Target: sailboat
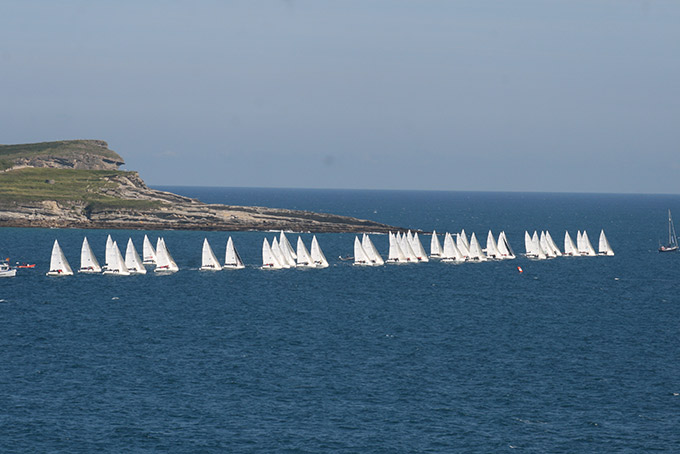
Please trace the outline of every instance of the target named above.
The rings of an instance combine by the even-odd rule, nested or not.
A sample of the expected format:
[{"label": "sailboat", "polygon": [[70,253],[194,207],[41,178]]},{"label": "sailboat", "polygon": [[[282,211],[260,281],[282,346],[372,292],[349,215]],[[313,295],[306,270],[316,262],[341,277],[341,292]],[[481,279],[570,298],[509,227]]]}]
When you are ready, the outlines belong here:
[{"label": "sailboat", "polygon": [[315,266],[314,262],[311,257],[311,256],[304,243],[300,236],[298,236],[297,244],[296,257],[296,266],[303,268],[314,268]]},{"label": "sailboat", "polygon": [[80,273],[87,273],[92,274],[99,273],[102,271],[100,266],[90,247],[87,237],[84,237],[81,249],[81,265],[78,271]]},{"label": "sailboat", "polygon": [[506,235],[503,230],[499,235],[497,244],[501,259],[515,259],[516,257],[507,239]]},{"label": "sailboat", "polygon": [[581,245],[579,248],[579,254],[587,256],[595,256],[597,255],[589,239],[585,229],[581,235]]},{"label": "sailboat", "polygon": [[263,240],[262,257],[263,264],[262,265],[262,269],[281,269],[282,266],[277,258],[274,254],[272,249],[269,243],[266,238]]},{"label": "sailboat", "polygon": [[156,264],[156,252],[153,247],[147,235],[145,235],[143,242],[143,264]]},{"label": "sailboat", "polygon": [[396,234],[389,232],[388,236],[389,238],[389,247],[387,263],[404,263],[407,261],[405,256],[399,245],[399,242]]},{"label": "sailboat", "polygon": [[362,246],[371,261],[375,265],[384,265],[384,261],[378,252],[376,248],[368,235],[364,233],[362,239]]},{"label": "sailboat", "polygon": [[291,268],[294,264],[291,265],[287,258],[284,254],[279,242],[276,237],[274,237],[271,244],[271,251],[274,256],[282,268]]},{"label": "sailboat", "polygon": [[599,244],[598,251],[599,255],[612,256],[614,255],[614,252],[610,245],[606,236],[602,228],[599,238]]},{"label": "sailboat", "polygon": [[464,230],[462,232],[456,235],[456,247],[462,256],[467,260],[470,256],[469,244]]},{"label": "sailboat", "polygon": [[[565,231],[564,246],[564,255],[571,256],[576,256],[580,255],[577,248],[574,244],[568,232],[569,231]],[[580,237],[580,233],[579,231],[579,235]]]},{"label": "sailboat", "polygon": [[463,262],[466,260],[454,243],[452,235],[448,232],[446,232],[444,240],[444,244],[441,259],[442,262]]},{"label": "sailboat", "polygon": [[280,231],[279,246],[285,256],[290,255],[294,265],[294,262],[297,258],[296,253],[293,249],[290,243],[282,230]]},{"label": "sailboat", "polygon": [[125,264],[131,274],[145,274],[148,272],[141,261],[139,256],[133,243],[131,238],[129,238],[126,248],[125,259]]},{"label": "sailboat", "polygon": [[471,261],[482,262],[486,261],[487,259],[485,255],[482,251],[481,245],[479,243],[474,232],[473,232],[470,239],[470,257],[469,255]]},{"label": "sailboat", "polygon": [[105,264],[103,268],[105,271],[109,266],[109,264],[113,262],[114,258],[114,254],[115,254],[112,247],[113,245],[113,241],[110,234],[109,236],[108,234],[105,247]]},{"label": "sailboat", "polygon": [[418,261],[421,262],[429,262],[429,259],[421,243],[417,232],[411,236],[410,244],[415,254]]},{"label": "sailboat", "polygon": [[156,266],[153,272],[162,272],[173,273],[178,271],[179,269],[168,250],[164,240],[162,237],[159,237],[156,248]]},{"label": "sailboat", "polygon": [[371,266],[374,264],[369,258],[357,236],[355,236],[354,245],[354,265]]},{"label": "sailboat", "polygon": [[539,239],[539,243],[540,247],[544,252],[547,258],[552,258],[556,257],[556,255],[549,242],[546,235],[545,231],[541,231],[541,233]]},{"label": "sailboat", "polygon": [[50,270],[45,274],[48,276],[69,276],[74,274],[68,262],[65,257],[61,248],[57,240],[55,239],[51,255],[50,266]]},{"label": "sailboat", "polygon": [[486,254],[487,258],[496,259],[501,259],[501,254],[498,247],[491,230],[490,229],[487,236],[486,249]]},{"label": "sailboat", "polygon": [[442,248],[440,243],[438,239],[436,231],[433,231],[431,239],[431,245],[430,243],[431,248],[430,257],[433,258],[441,258],[442,252]]},{"label": "sailboat", "polygon": [[224,269],[241,269],[245,268],[245,266],[233,243],[231,235],[228,239],[226,248]]},{"label": "sailboat", "polygon": [[551,249],[554,255],[555,256],[560,257],[558,256],[562,256],[562,254],[558,247],[551,236],[549,231],[546,230],[545,234],[547,243]]},{"label": "sailboat", "polygon": [[112,275],[129,276],[130,273],[127,267],[119,249],[116,241],[113,242],[110,248],[110,255],[111,261],[107,264],[107,268],[104,270],[103,274],[108,275]]},{"label": "sailboat", "polygon": [[678,250],[678,243],[673,221],[671,216],[671,212],[669,208],[668,213],[668,243],[665,245],[660,245],[659,252],[674,252]]},{"label": "sailboat", "polygon": [[314,263],[317,268],[326,268],[330,266],[325,256],[322,251],[315,235],[314,235],[312,239],[311,248],[311,257]]},{"label": "sailboat", "polygon": [[217,271],[222,269],[207,239],[208,238],[204,238],[202,249],[202,257],[201,266],[198,270],[205,271]]}]

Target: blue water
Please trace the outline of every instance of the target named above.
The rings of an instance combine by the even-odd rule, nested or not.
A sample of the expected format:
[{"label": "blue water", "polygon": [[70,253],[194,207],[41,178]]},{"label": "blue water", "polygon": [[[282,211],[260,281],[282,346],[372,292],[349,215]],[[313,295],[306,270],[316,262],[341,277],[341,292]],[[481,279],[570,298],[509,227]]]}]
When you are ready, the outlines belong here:
[{"label": "blue water", "polygon": [[[193,188],[171,188],[208,202],[263,205],[334,212],[425,230],[475,232],[484,239],[488,229],[505,230],[516,252],[523,252],[523,230],[549,229],[560,244],[565,230],[587,229],[594,244],[602,227],[616,252],[615,257],[563,258],[539,262],[524,260],[456,265],[438,263],[360,268],[336,259],[352,252],[353,235],[317,234],[331,266],[324,270],[259,271],[262,238],[273,234],[239,232],[231,234],[248,268],[238,272],[198,273],[202,237],[208,237],[221,260],[228,234],[220,232],[0,229],[0,253],[14,260],[38,263],[35,270],[21,270],[16,278],[0,280],[0,452],[211,452],[362,453],[465,452],[680,452],[680,423],[680,254],[657,254],[656,249],[666,233],[666,208],[680,213],[680,196],[525,194]],[[140,250],[144,232],[154,239],[161,233],[181,270],[175,275],[46,277],[52,241],[58,238],[73,268],[78,266],[80,244],[85,233],[101,262],[107,233],[123,245],[131,236]],[[375,235],[374,243],[385,256],[387,236]]]}]

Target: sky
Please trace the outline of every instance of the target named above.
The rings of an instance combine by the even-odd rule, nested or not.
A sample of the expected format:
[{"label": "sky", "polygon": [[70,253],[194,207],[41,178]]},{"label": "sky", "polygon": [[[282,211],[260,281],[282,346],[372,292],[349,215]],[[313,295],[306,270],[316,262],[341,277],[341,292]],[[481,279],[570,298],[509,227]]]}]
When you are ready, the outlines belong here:
[{"label": "sky", "polygon": [[115,1],[4,0],[0,6],[0,143],[8,144],[84,138],[106,140],[149,185],[568,192],[680,193],[680,2],[611,0],[469,0],[371,0]]}]

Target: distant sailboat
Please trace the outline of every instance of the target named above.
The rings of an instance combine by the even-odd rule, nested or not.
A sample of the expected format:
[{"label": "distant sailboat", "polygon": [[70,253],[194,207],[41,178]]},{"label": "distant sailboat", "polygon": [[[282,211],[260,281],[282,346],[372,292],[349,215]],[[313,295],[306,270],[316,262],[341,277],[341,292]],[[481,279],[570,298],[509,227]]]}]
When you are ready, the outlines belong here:
[{"label": "distant sailboat", "polygon": [[282,230],[280,231],[279,246],[284,255],[290,255],[294,265],[294,262],[297,258],[296,253],[293,249],[290,243]]},{"label": "distant sailboat", "polygon": [[101,273],[102,270],[97,260],[92,251],[86,236],[84,238],[81,249],[81,265],[78,271],[80,273],[86,273],[90,274]]},{"label": "distant sailboat", "polygon": [[557,257],[562,256],[562,254],[555,242],[550,234],[550,232],[546,230],[545,232],[546,238],[547,243],[551,249],[553,254]]},{"label": "distant sailboat", "polygon": [[507,239],[506,235],[503,230],[499,235],[497,244],[501,259],[515,259],[516,257]]},{"label": "distant sailboat", "polygon": [[146,274],[147,271],[142,262],[139,256],[133,243],[131,238],[129,238],[126,248],[125,259],[125,264],[131,274]]},{"label": "distant sailboat", "polygon": [[325,256],[322,251],[315,235],[314,235],[312,239],[311,248],[311,257],[313,261],[317,268],[326,268],[330,266]]},{"label": "distant sailboat", "polygon": [[300,236],[298,236],[297,243],[296,255],[297,257],[296,262],[296,266],[304,268],[314,268],[315,266],[310,254]]},{"label": "distant sailboat", "polygon": [[108,234],[105,247],[105,264],[103,268],[105,271],[109,266],[109,264],[113,262],[115,253],[112,248],[113,244],[113,241],[110,234],[109,236]]},{"label": "distant sailboat", "polygon": [[263,240],[262,257],[263,264],[262,265],[262,269],[281,269],[282,267],[279,261],[275,255],[269,243],[266,238]]},{"label": "distant sailboat", "polygon": [[154,270],[156,272],[168,272],[173,273],[178,271],[179,269],[168,250],[164,240],[161,236],[157,241],[156,252],[156,266]]},{"label": "distant sailboat", "polygon": [[442,248],[440,243],[438,239],[436,231],[433,231],[431,239],[431,243],[430,245],[431,249],[430,256],[432,258],[441,258],[442,252]]},{"label": "distant sailboat", "polygon": [[[410,263],[417,263],[418,261],[417,257],[410,244],[407,236],[400,232],[399,237],[399,245],[406,258],[406,261]],[[409,234],[410,236],[410,231]]]},{"label": "distant sailboat", "polygon": [[291,268],[295,264],[291,265],[291,264],[284,255],[279,242],[275,236],[272,241],[271,247],[271,251],[274,256],[282,268]]},{"label": "distant sailboat", "polygon": [[371,266],[373,265],[365,251],[360,241],[357,236],[355,236],[354,245],[354,265]]},{"label": "distant sailboat", "polygon": [[429,262],[429,259],[419,238],[417,232],[411,236],[410,244],[415,254],[418,261],[421,262]]},{"label": "distant sailboat", "polygon": [[370,238],[369,235],[364,233],[362,239],[362,246],[364,250],[368,256],[371,262],[375,265],[384,265],[384,261],[378,252],[376,248]]},{"label": "distant sailboat", "polygon": [[206,237],[204,240],[202,247],[202,257],[201,266],[198,270],[205,271],[217,271],[223,269],[216,257]]},{"label": "distant sailboat", "polygon": [[241,269],[245,268],[245,266],[233,243],[231,235],[228,239],[226,248],[224,269]]},{"label": "distant sailboat", "polygon": [[591,256],[595,256],[597,255],[589,239],[586,231],[584,230],[581,236],[581,246],[579,249],[580,255]]},{"label": "distant sailboat", "polygon": [[671,216],[671,212],[669,208],[668,213],[668,241],[666,245],[660,245],[659,252],[674,252],[678,250],[678,243],[673,221]]},{"label": "distant sailboat", "polygon": [[[576,256],[580,255],[577,248],[574,244],[568,232],[569,231],[565,231],[564,246],[564,255],[569,256]],[[579,234],[580,236],[580,231]]]},{"label": "distant sailboat", "polygon": [[111,262],[107,266],[107,267],[102,274],[108,275],[112,275],[129,276],[130,273],[127,267],[119,249],[116,241],[113,241],[110,250],[111,258]]},{"label": "distant sailboat", "polygon": [[470,255],[469,257],[471,261],[483,262],[487,260],[486,256],[482,251],[481,245],[479,243],[474,232],[473,232],[470,239]]},{"label": "distant sailboat", "polygon": [[446,232],[444,240],[444,244],[441,256],[441,262],[465,262],[465,257],[461,254],[453,240],[452,235],[448,232]]},{"label": "distant sailboat", "polygon": [[462,232],[456,235],[456,247],[462,256],[467,260],[471,254],[469,248],[469,244],[467,240],[466,235],[463,229]]},{"label": "distant sailboat", "polygon": [[486,257],[493,259],[501,259],[501,254],[499,250],[496,242],[491,230],[490,229],[487,236],[486,247]]},{"label": "distant sailboat", "polygon": [[407,261],[406,257],[400,247],[398,238],[396,234],[389,232],[389,247],[387,263],[406,263]]},{"label": "distant sailboat", "polygon": [[615,254],[602,228],[599,238],[599,245],[598,249],[599,255],[612,256]]},{"label": "distant sailboat", "polygon": [[544,252],[547,258],[552,258],[556,257],[556,255],[549,242],[546,235],[545,231],[541,231],[541,233],[539,239],[539,245],[540,247]]},{"label": "distant sailboat", "polygon": [[156,252],[153,247],[147,235],[145,235],[143,242],[143,264],[156,264]]},{"label": "distant sailboat", "polygon": [[52,250],[50,264],[50,268],[48,272],[47,271],[47,276],[69,276],[74,274],[67,260],[64,255],[62,250],[57,240],[55,240]]}]

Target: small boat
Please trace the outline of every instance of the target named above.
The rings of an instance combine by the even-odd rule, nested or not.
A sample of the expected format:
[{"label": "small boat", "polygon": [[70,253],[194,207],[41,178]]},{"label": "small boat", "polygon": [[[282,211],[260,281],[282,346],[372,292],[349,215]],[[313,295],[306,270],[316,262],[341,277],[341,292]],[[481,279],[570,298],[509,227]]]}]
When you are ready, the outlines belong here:
[{"label": "small boat", "polygon": [[246,268],[240,256],[233,243],[232,237],[230,236],[227,243],[225,255],[225,260],[224,269],[241,269]]},{"label": "small boat", "polygon": [[3,277],[12,277],[16,276],[16,272],[18,271],[14,268],[11,268],[6,260],[1,262],[0,263],[0,278]]},{"label": "small boat", "polygon": [[470,253],[469,258],[470,261],[479,262],[483,262],[487,260],[486,255],[482,251],[481,245],[479,243],[474,232],[471,235],[469,245],[470,245],[469,250]]},{"label": "small boat", "polygon": [[48,277],[49,276],[70,276],[74,274],[57,240],[55,240],[52,251],[51,255],[50,266],[50,270],[46,273]]},{"label": "small boat", "polygon": [[103,274],[110,275],[129,276],[130,273],[127,267],[119,249],[116,241],[113,241],[111,248],[111,257],[106,269],[104,270]]},{"label": "small boat", "polygon": [[15,268],[20,269],[28,269],[35,268],[36,265],[35,264],[31,264],[21,263],[20,265],[18,261]]},{"label": "small boat", "polygon": [[147,235],[145,235],[143,242],[143,264],[156,264],[156,252],[153,247]]},{"label": "small boat", "polygon": [[179,269],[168,250],[163,237],[159,237],[157,242],[156,251],[156,266],[153,272],[173,273],[178,271]]},{"label": "small boat", "polygon": [[598,251],[599,255],[612,256],[615,254],[602,228],[599,239]]},{"label": "small boat", "polygon": [[97,260],[92,251],[86,236],[83,241],[81,248],[81,265],[78,271],[80,273],[84,273],[93,274],[100,273],[102,270]]},{"label": "small boat", "polygon": [[125,264],[131,274],[146,274],[147,271],[142,262],[139,256],[133,243],[130,237],[126,246],[125,260]]},{"label": "small boat", "polygon": [[297,257],[296,251],[292,247],[285,234],[281,229],[280,234],[279,243],[279,247],[284,254],[286,256],[290,255],[293,263],[288,263],[295,267],[295,261]]},{"label": "small boat", "polygon": [[[269,243],[266,238],[263,240],[262,257],[262,269],[279,269],[283,268],[278,259],[275,255]],[[273,240],[276,241],[276,239]]]},{"label": "small boat", "polygon": [[458,234],[456,234],[456,247],[465,260],[469,259],[471,256],[469,248],[469,243],[466,235],[464,229]]},{"label": "small boat", "polygon": [[442,248],[440,243],[438,239],[436,231],[433,231],[431,239],[430,248],[431,249],[430,256],[432,258],[441,258],[442,252]]},{"label": "small boat", "polygon": [[507,237],[503,230],[499,235],[497,244],[500,255],[502,259],[516,259],[514,252],[508,242]]},{"label": "small boat", "polygon": [[[586,231],[584,230],[579,237],[577,235],[577,245],[580,255],[585,256],[595,256],[597,255],[590,241]],[[580,242],[579,240],[580,237]]]},{"label": "small boat", "polygon": [[[577,247],[574,245],[573,241],[568,232],[569,231],[565,231],[564,246],[564,255],[569,256],[578,256],[579,254]],[[579,231],[579,235],[580,237],[580,233]]]},{"label": "small boat", "polygon": [[399,244],[399,240],[397,234],[393,234],[392,232],[389,232],[389,247],[387,263],[406,263],[407,259]]},{"label": "small boat", "polygon": [[354,245],[354,265],[370,266],[375,265],[369,258],[360,241],[357,236],[355,236]]},{"label": "small boat", "polygon": [[442,249],[441,260],[443,262],[463,262],[466,260],[465,258],[458,249],[455,243],[454,243],[452,235],[448,232],[445,233],[443,251]]},{"label": "small boat", "polygon": [[325,256],[322,251],[318,242],[315,235],[314,235],[312,239],[311,246],[311,257],[314,263],[317,268],[326,268],[330,266]]},{"label": "small boat", "polygon": [[364,233],[362,239],[362,246],[367,255],[373,264],[379,266],[384,265],[384,261],[382,258],[368,235]]},{"label": "small boat", "polygon": [[501,259],[501,254],[498,248],[498,246],[495,240],[491,230],[490,229],[487,236],[486,247],[486,254],[487,258],[492,259]]},{"label": "small boat", "polygon": [[668,211],[668,243],[665,245],[660,245],[659,252],[674,252],[678,250],[678,244],[677,237],[674,226],[672,218],[670,208]]},{"label": "small boat", "polygon": [[296,267],[303,268],[315,268],[316,266],[313,261],[309,252],[300,236],[299,235],[297,240],[296,257]]},{"label": "small boat", "polygon": [[113,245],[113,241],[110,234],[107,237],[105,248],[105,262],[103,267],[102,268],[104,271],[109,268],[110,264],[115,260],[114,258],[115,252],[114,252],[112,247]]},{"label": "small boat", "polygon": [[207,239],[208,238],[204,238],[202,249],[202,258],[201,267],[198,269],[201,271],[217,271],[222,269],[222,267],[219,263]]}]

